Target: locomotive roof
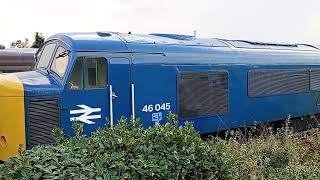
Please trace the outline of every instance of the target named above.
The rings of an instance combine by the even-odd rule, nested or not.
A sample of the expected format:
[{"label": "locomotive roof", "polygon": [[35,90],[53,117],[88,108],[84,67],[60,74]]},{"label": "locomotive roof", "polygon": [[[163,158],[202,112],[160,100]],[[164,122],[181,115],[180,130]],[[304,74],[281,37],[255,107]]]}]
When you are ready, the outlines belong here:
[{"label": "locomotive roof", "polygon": [[86,33],[66,33],[56,34],[48,39],[58,39],[62,40],[72,47],[75,51],[86,51],[90,50],[105,51],[107,50],[121,52],[130,52],[135,49],[139,49],[143,46],[148,48],[146,49],[161,50],[166,46],[185,47],[192,47],[203,48],[207,49],[211,47],[219,47],[230,48],[234,50],[251,49],[281,50],[298,51],[311,51],[320,52],[320,47],[315,45],[305,44],[296,44],[274,43],[255,42],[243,40],[232,40],[212,38],[197,38],[193,36],[186,35],[172,34],[161,34],[155,33],[147,35],[133,34],[129,33],[107,32],[90,32]]}]

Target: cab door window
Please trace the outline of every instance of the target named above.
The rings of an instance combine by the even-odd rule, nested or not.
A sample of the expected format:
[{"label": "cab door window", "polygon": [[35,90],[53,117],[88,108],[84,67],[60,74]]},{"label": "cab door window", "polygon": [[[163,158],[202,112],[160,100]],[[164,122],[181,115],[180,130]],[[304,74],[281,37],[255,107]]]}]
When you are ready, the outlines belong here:
[{"label": "cab door window", "polygon": [[101,57],[79,57],[77,59],[70,77],[68,83],[68,88],[73,90],[84,89],[96,89],[105,88],[107,85],[107,61],[105,58]]},{"label": "cab door window", "polygon": [[57,50],[54,57],[51,67],[51,70],[55,73],[60,77],[62,78],[64,75],[67,68],[67,67],[69,60],[69,51],[60,46]]}]

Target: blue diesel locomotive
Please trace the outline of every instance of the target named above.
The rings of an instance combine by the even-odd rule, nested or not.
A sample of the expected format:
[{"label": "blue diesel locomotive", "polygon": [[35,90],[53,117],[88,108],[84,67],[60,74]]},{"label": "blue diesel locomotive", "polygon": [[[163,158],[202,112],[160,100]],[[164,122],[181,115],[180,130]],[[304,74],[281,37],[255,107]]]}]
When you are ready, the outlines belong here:
[{"label": "blue diesel locomotive", "polygon": [[56,126],[62,128],[67,135],[72,135],[72,122],[77,121],[84,124],[84,133],[89,134],[99,127],[105,126],[107,117],[111,126],[116,123],[120,116],[140,118],[144,127],[166,123],[166,116],[170,110],[178,115],[182,125],[186,120],[192,121],[195,129],[202,133],[206,133],[249,125],[261,122],[269,122],[286,119],[289,114],[293,117],[297,117],[316,114],[320,113],[320,51],[318,47],[306,44],[278,44],[253,42],[240,40],[210,39],[196,38],[192,36],[169,34],[158,34],[142,35],[108,32],[96,32],[92,33],[74,33],[58,34],[50,37],[38,51],[36,55],[36,64],[33,71],[0,75],[0,161],[16,154],[18,145],[23,143],[28,148],[41,144],[49,144],[53,142],[51,135],[52,128]]}]

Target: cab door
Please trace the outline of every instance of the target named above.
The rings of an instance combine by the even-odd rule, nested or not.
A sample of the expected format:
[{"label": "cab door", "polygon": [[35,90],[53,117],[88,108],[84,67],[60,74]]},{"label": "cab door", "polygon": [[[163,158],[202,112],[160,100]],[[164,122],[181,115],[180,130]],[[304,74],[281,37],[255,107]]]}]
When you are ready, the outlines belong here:
[{"label": "cab door", "polygon": [[109,116],[109,97],[108,76],[108,61],[106,56],[90,54],[78,54],[65,86],[64,90],[60,98],[60,108],[61,126],[66,134],[70,136],[74,135],[72,127],[72,122],[84,123],[84,128],[83,133],[89,135],[98,128],[106,126],[107,122],[106,120]]},{"label": "cab door", "polygon": [[111,103],[112,117],[110,117],[113,122],[113,123],[117,123],[119,119],[123,116],[129,120],[131,117],[133,104],[132,99],[131,92],[132,94],[131,87],[131,80],[130,76],[131,72],[130,67],[130,62],[129,58],[123,57],[113,57],[109,59],[109,84],[111,88],[110,90],[112,99]]}]

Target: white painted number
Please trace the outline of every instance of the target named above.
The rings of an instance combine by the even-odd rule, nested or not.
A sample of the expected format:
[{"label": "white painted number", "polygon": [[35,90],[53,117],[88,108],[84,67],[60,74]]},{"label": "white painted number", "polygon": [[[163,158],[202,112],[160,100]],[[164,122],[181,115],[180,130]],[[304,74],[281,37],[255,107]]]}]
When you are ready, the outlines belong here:
[{"label": "white painted number", "polygon": [[171,106],[170,107],[170,103],[161,103],[163,104],[159,104],[151,105],[153,104],[148,105],[144,105],[142,111],[145,112],[153,112],[155,110],[157,112],[161,110],[170,110]]},{"label": "white painted number", "polygon": [[[162,111],[163,110],[166,110],[166,104],[171,104],[169,103],[163,103],[161,106]],[[170,107],[169,108],[170,110]]]},{"label": "white painted number", "polygon": [[148,106],[148,111],[151,112],[153,111],[153,106],[151,105]]},{"label": "white painted number", "polygon": [[168,110],[170,110],[171,106],[170,108],[170,103],[166,103],[165,105],[165,109]]},{"label": "white painted number", "polygon": [[152,112],[153,110],[153,105],[146,105],[144,106],[142,111],[147,112]]},{"label": "white painted number", "polygon": [[147,112],[148,112],[147,105],[145,105],[142,110],[142,111]]},{"label": "white painted number", "polygon": [[161,105],[160,104],[156,104],[155,106],[155,110],[158,111],[160,111]]}]

